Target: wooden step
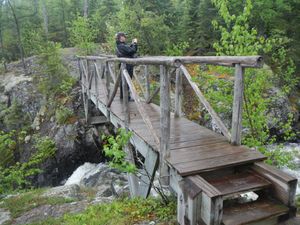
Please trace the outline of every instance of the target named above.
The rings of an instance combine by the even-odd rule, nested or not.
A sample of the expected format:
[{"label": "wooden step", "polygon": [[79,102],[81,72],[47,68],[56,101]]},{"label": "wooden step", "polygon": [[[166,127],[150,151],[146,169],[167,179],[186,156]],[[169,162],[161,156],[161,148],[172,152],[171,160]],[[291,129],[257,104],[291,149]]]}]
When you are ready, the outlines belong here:
[{"label": "wooden step", "polygon": [[206,180],[213,186],[221,192],[223,196],[230,196],[235,194],[242,193],[248,191],[253,191],[262,189],[270,187],[271,183],[270,182],[251,171],[244,171],[244,172],[228,175],[218,178],[211,179],[207,178]]},{"label": "wooden step", "polygon": [[280,204],[272,200],[264,199],[265,200],[260,200],[253,202],[241,204],[237,204],[233,206],[223,209],[223,213],[222,222],[225,225],[250,225],[262,224],[266,225],[273,224],[277,224],[277,218],[282,215],[288,213],[289,208],[282,204]]}]

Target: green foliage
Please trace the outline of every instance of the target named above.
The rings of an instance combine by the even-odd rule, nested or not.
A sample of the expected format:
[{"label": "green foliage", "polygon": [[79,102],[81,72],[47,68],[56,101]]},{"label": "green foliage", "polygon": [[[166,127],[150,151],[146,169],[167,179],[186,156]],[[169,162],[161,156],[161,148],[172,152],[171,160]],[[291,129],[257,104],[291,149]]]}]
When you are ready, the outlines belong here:
[{"label": "green foliage", "polygon": [[65,124],[70,117],[73,116],[73,111],[68,108],[64,107],[65,106],[61,106],[57,109],[56,110],[55,117],[57,122],[59,123],[57,124]]},{"label": "green foliage", "polygon": [[184,53],[189,46],[189,43],[187,42],[180,42],[182,43],[174,44],[173,44],[170,46],[165,50],[165,54],[169,56],[183,56],[184,54]]},{"label": "green foliage", "polygon": [[93,42],[96,37],[97,33],[95,29],[93,28],[89,19],[84,17],[79,16],[74,20],[72,21],[71,26],[69,30],[71,43],[80,49],[81,53],[81,54],[86,55],[92,54],[94,49],[95,49],[95,45]]},{"label": "green foliage", "polygon": [[4,125],[5,125],[8,130],[20,130],[22,127],[23,129],[28,126],[29,126],[30,122],[28,115],[25,114],[22,110],[22,106],[17,100],[13,100],[12,105],[4,110],[2,115],[0,115],[0,117],[2,117]]},{"label": "green foliage", "polygon": [[28,180],[28,178],[42,172],[39,168],[39,165],[47,159],[53,156],[57,150],[55,146],[55,142],[48,137],[39,138],[37,137],[35,141],[35,145],[36,151],[30,158],[27,162],[22,163],[18,162],[12,166],[4,168],[0,167],[0,194],[7,193],[30,187],[30,183]]},{"label": "green foliage", "polygon": [[148,199],[137,198],[132,199],[127,199],[115,201],[110,204],[102,204],[88,207],[88,209],[83,213],[76,215],[66,215],[64,218],[64,224],[69,225],[95,224],[112,225],[135,224],[144,221],[157,219],[161,222],[165,222],[169,224],[176,224],[175,220],[176,208],[176,202],[174,201],[170,202],[167,206],[161,203],[160,199],[146,198]]},{"label": "green foliage", "polygon": [[123,172],[134,173],[136,172],[136,168],[134,164],[131,163],[126,160],[126,153],[124,150],[132,134],[131,132],[126,132],[126,130],[124,129],[119,129],[117,134],[115,137],[111,135],[107,136],[103,135],[102,137],[104,144],[104,148],[103,148],[105,155],[111,159],[109,163],[109,165],[113,168],[119,169],[119,170]]},{"label": "green foliage", "polygon": [[61,58],[60,51],[61,45],[57,43],[48,42],[41,48],[40,61],[41,67],[41,71],[42,75],[37,77],[36,77],[38,84],[39,89],[43,95],[47,97],[48,99],[55,96],[55,95],[60,94],[61,91],[65,92],[67,82],[67,87],[71,85],[68,83],[74,83],[70,77],[66,68],[63,64]]},{"label": "green foliage", "polygon": [[24,33],[22,37],[22,41],[24,49],[24,51],[26,54],[28,56],[36,54],[39,54],[42,50],[43,45],[46,41],[45,40],[41,35],[42,31],[40,30],[28,28],[24,31]]},{"label": "green foliage", "polygon": [[14,151],[16,150],[15,131],[11,131],[7,133],[0,131],[0,167],[4,168],[10,166],[15,162],[14,157]]}]

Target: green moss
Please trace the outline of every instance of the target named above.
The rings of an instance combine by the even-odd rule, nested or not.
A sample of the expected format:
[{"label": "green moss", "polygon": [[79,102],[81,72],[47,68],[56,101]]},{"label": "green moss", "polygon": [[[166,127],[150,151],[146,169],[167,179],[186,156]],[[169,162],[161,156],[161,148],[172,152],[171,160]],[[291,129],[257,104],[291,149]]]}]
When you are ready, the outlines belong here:
[{"label": "green moss", "polygon": [[16,218],[26,212],[34,208],[36,208],[42,205],[47,205],[45,204],[54,205],[62,204],[74,201],[75,200],[59,197],[43,197],[42,194],[43,194],[45,189],[36,189],[36,190],[17,195],[17,196],[12,197],[3,200],[3,204],[1,207],[8,209],[11,213],[12,218]]}]

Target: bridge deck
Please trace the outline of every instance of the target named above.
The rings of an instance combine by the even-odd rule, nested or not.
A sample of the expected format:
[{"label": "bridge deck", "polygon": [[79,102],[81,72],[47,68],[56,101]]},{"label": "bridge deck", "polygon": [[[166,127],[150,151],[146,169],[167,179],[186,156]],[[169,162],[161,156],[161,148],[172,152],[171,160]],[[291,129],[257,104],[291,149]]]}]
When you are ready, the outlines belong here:
[{"label": "bridge deck", "polygon": [[[178,171],[181,176],[185,176],[202,172],[258,161],[264,160],[266,157],[257,151],[241,146],[234,146],[229,143],[228,142],[225,137],[182,117],[176,118],[171,114],[170,152],[170,156],[166,159],[169,164]],[[134,102],[129,102],[130,120],[129,129],[146,142],[156,151],[159,151],[158,147],[155,143],[151,133],[140,115]],[[144,103],[143,105],[149,117],[158,137],[160,137],[160,109],[157,105]],[[124,121],[124,114],[121,100],[118,92],[110,108],[112,114],[113,114],[121,120]],[[97,96],[98,101],[105,105],[107,100],[104,92],[105,86],[100,82],[97,95],[94,87],[91,88],[91,95]]]}]

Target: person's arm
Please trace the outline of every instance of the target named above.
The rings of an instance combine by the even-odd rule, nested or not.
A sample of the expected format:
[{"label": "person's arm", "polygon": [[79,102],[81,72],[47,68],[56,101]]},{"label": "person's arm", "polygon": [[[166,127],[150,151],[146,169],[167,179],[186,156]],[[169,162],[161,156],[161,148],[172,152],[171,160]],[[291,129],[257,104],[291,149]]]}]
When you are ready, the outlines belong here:
[{"label": "person's arm", "polygon": [[122,53],[122,55],[126,56],[130,56],[134,55],[137,51],[137,44],[135,43],[131,44],[130,46],[128,45],[123,44],[118,46],[118,50]]}]

